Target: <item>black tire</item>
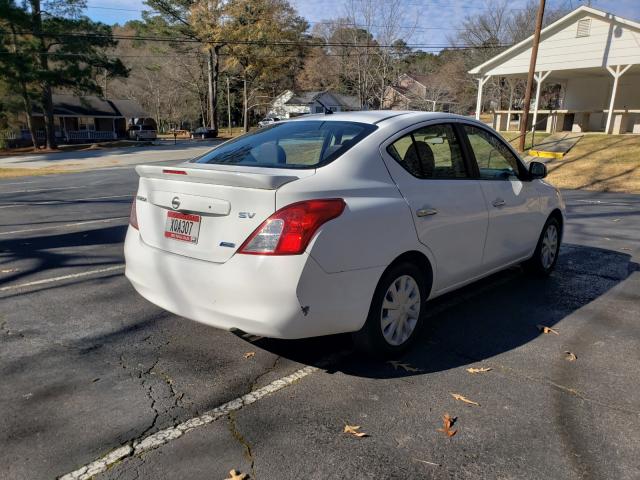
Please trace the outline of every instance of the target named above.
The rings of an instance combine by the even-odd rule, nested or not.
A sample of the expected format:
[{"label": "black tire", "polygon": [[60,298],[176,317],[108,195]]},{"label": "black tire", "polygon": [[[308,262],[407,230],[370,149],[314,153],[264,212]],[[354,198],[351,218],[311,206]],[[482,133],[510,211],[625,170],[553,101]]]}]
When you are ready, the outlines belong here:
[{"label": "black tire", "polygon": [[[556,217],[549,217],[542,230],[536,248],[532,257],[523,264],[526,270],[533,274],[541,276],[547,276],[551,274],[554,269],[558,259],[562,233],[560,223]],[[549,242],[546,236],[550,229],[555,229],[556,234],[555,248],[545,253],[545,249],[549,247]],[[551,254],[553,258],[546,257],[547,254]]]},{"label": "black tire", "polygon": [[[361,330],[353,333],[354,343],[359,350],[369,355],[380,358],[390,358],[399,356],[409,348],[418,336],[424,324],[425,308],[428,292],[426,275],[415,264],[403,262],[392,266],[384,273],[375,290],[366,322]],[[402,277],[410,277],[415,283],[419,292],[419,312],[415,316],[415,325],[407,339],[396,345],[389,342],[383,331],[383,318],[388,310],[383,311],[383,303],[391,287],[401,281]],[[406,318],[405,322],[414,321]]]}]

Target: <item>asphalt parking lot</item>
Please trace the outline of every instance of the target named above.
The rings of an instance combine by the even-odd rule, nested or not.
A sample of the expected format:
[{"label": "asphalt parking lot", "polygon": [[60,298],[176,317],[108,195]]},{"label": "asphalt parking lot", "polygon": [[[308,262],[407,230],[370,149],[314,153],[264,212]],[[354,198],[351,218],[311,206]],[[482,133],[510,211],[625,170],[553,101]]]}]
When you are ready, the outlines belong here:
[{"label": "asphalt parking lot", "polygon": [[[138,181],[132,167],[0,181],[0,475],[1,479],[85,478],[96,472],[99,479],[226,479],[231,469],[249,474],[252,479],[462,478],[467,479],[640,479],[640,196],[583,192],[565,192],[569,217],[558,267],[550,279],[531,278],[515,267],[430,303],[429,326],[415,348],[397,364],[369,360],[354,352],[348,335],[300,341],[276,341],[219,331],[166,313],[139,297],[123,276],[123,243],[131,199]],[[452,438],[440,431],[445,413],[457,418]],[[356,425],[369,436],[359,438],[342,432],[345,424]],[[467,368],[490,368],[485,373],[468,373]],[[462,395],[479,406],[455,399],[451,394]],[[549,326],[555,331],[543,334],[536,325]]]}]

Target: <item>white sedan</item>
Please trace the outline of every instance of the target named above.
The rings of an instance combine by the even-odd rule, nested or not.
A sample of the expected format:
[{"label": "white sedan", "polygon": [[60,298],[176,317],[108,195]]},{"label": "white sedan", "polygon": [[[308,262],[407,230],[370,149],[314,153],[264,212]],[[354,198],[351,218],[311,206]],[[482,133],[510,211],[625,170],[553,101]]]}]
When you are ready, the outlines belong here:
[{"label": "white sedan", "polygon": [[261,336],[291,339],[354,331],[355,343],[375,355],[398,355],[412,343],[424,322],[429,300],[519,262],[535,272],[548,275],[556,265],[564,223],[564,203],[558,190],[544,181],[546,166],[532,161],[527,169],[511,146],[486,125],[462,116],[419,112],[371,111],[318,115],[277,123],[227,142],[197,158],[173,167],[138,166],[139,187],[132,209],[125,246],[126,276],[143,297],[175,314],[219,328],[242,331]]}]

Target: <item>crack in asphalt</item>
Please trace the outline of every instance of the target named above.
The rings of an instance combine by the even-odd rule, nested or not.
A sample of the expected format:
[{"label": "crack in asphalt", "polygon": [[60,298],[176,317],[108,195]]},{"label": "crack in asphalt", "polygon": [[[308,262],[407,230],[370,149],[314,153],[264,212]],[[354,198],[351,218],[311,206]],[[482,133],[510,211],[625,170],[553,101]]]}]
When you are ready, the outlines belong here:
[{"label": "crack in asphalt", "polygon": [[229,431],[236,441],[243,447],[244,451],[244,455],[250,465],[250,472],[251,470],[250,478],[253,480],[257,480],[255,469],[255,460],[251,445],[241,433],[238,429],[237,422],[237,416],[236,412],[230,412],[227,418],[228,420]]},{"label": "crack in asphalt", "polygon": [[537,384],[549,386],[571,397],[578,398],[589,403],[623,413],[640,416],[640,411],[630,409],[617,405],[604,402],[591,398],[584,393],[576,389],[555,382],[547,378],[534,376],[522,371],[496,363],[490,363],[481,358],[476,358],[452,349],[452,353],[465,360],[476,363],[481,362],[482,364],[501,371],[506,374],[510,374],[514,377],[528,380]]}]

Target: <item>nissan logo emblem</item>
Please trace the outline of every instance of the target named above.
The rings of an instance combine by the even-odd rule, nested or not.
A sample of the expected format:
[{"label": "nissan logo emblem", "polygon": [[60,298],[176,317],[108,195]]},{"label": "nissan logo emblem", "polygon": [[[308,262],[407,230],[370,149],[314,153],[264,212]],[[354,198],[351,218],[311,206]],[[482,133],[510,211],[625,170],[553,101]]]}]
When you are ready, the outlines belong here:
[{"label": "nissan logo emblem", "polygon": [[179,196],[178,198],[177,196],[173,198],[171,204],[174,210],[176,210],[180,207],[180,203]]}]

